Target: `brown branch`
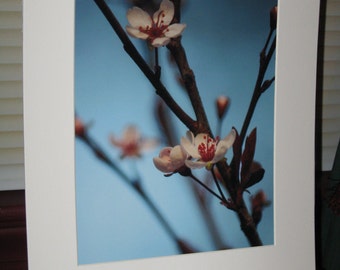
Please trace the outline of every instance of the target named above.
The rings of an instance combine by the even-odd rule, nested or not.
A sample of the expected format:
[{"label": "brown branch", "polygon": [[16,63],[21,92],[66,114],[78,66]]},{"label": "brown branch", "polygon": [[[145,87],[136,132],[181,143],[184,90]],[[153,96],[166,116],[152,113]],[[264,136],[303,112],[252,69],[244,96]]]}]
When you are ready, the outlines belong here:
[{"label": "brown branch", "polygon": [[188,95],[190,99],[192,106],[196,116],[197,122],[197,126],[190,130],[195,134],[200,133],[209,133],[213,138],[213,135],[209,125],[202,101],[197,87],[194,73],[190,67],[188,63],[185,51],[181,43],[181,37],[173,39],[167,46],[171,53],[178,67]]},{"label": "brown branch", "polygon": [[[189,66],[185,51],[181,43],[181,37],[177,38],[172,40],[167,46],[175,60],[179,69],[180,73],[197,118],[197,129],[191,131],[196,134],[199,133],[207,133],[213,136],[206,115],[203,104],[200,97],[196,82],[194,73]],[[224,181],[227,190],[234,204],[234,209],[237,214],[241,224],[241,228],[248,240],[251,246],[261,246],[262,242],[260,238],[252,218],[248,211],[244,201],[242,195],[237,192],[237,186],[229,174],[229,168],[226,162],[222,161],[216,164]],[[180,22],[180,0],[171,0],[174,2],[175,10],[175,15],[174,22]],[[264,76],[265,70],[268,65],[268,61],[260,68],[264,68],[263,76]],[[263,77],[258,79],[262,83]],[[251,115],[249,119],[250,122]]]},{"label": "brown branch", "polygon": [[243,204],[238,206],[237,213],[238,216],[240,220],[241,226],[241,230],[243,231],[247,238],[249,243],[253,246],[262,246],[263,244],[260,238],[254,222],[253,219],[249,213],[248,210],[244,204],[244,202],[242,199]]},{"label": "brown branch", "polygon": [[149,66],[140,54],[129,38],[124,30],[118,21],[113,13],[104,0],[94,0],[97,5],[104,15],[121,41],[125,50],[131,58],[137,65],[147,78],[156,90],[156,94],[160,96],[164,100],[167,105],[183,124],[187,126],[191,130],[195,128],[195,121],[187,114],[183,110],[176,102],[172,97],[166,88],[162,83],[159,78]]},{"label": "brown branch", "polygon": [[[167,47],[171,53],[177,65],[186,90],[191,102],[194,111],[196,116],[197,121],[197,125],[191,130],[194,134],[201,133],[207,133],[213,136],[204,108],[198,89],[196,82],[195,76],[193,71],[190,67],[187,59],[185,51],[181,43],[181,37],[178,37],[171,40]],[[180,14],[181,0],[171,0],[174,4],[175,10],[173,21],[175,23],[180,23]]]}]

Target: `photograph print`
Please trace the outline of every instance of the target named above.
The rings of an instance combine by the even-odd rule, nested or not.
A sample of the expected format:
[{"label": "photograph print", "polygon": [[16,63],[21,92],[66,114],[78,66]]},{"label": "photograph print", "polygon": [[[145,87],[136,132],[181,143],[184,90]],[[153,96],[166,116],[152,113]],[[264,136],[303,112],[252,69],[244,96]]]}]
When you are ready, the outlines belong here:
[{"label": "photograph print", "polygon": [[275,240],[274,229],[274,118],[276,34],[278,8],[275,0],[76,0],[75,29],[75,166],[77,242],[78,264],[87,264],[131,260],[273,245]]}]

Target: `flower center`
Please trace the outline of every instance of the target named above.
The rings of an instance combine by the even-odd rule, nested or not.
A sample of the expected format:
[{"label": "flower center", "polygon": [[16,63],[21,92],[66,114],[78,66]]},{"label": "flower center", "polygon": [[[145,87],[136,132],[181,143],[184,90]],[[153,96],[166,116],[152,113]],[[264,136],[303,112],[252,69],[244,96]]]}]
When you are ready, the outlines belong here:
[{"label": "flower center", "polygon": [[127,142],[129,143],[125,143],[122,149],[123,149],[123,154],[126,156],[138,156],[139,154],[139,146],[137,142]]},{"label": "flower center", "polygon": [[205,142],[201,142],[198,146],[198,151],[201,157],[201,160],[205,162],[207,162],[211,161],[214,157],[216,149],[216,141],[208,136],[204,136]]},{"label": "flower center", "polygon": [[169,31],[168,29],[168,25],[164,25],[163,17],[165,17],[164,11],[162,11],[158,14],[156,22],[155,22],[152,17],[152,26],[146,26],[145,28],[141,27],[139,27],[139,31],[148,35],[149,36],[148,38],[152,41],[160,37],[164,37],[164,33],[165,31]]}]

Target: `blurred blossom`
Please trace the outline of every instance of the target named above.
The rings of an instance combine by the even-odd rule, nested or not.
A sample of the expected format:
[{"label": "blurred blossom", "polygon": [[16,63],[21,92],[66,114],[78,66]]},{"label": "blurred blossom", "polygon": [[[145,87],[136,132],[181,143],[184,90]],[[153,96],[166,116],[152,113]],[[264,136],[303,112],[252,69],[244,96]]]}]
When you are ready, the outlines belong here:
[{"label": "blurred blossom", "polygon": [[121,158],[130,157],[141,157],[142,153],[148,150],[150,150],[156,147],[158,143],[158,140],[154,139],[150,139],[142,138],[138,130],[135,126],[128,126],[124,131],[121,139],[117,139],[114,135],[110,135],[110,142],[121,150]]},{"label": "blurred blossom", "polygon": [[265,192],[263,190],[259,190],[255,195],[251,197],[252,208],[254,209],[263,208],[265,206],[267,206],[271,203],[267,200]]},{"label": "blurred blossom", "polygon": [[268,206],[270,205],[270,201],[268,201],[265,193],[262,189],[255,194],[255,195],[251,197],[252,215],[253,220],[256,225],[260,222],[262,218],[262,214],[264,207]]},{"label": "blurred blossom", "polygon": [[169,43],[171,38],[177,37],[181,35],[187,25],[183,24],[176,23],[169,25],[173,19],[174,15],[174,6],[172,2],[168,0],[163,0],[158,11],[154,13],[153,18],[145,11],[138,7],[134,7],[128,10],[127,14],[127,18],[130,25],[126,26],[127,32],[133,37],[148,40],[152,46],[157,47],[163,46]]},{"label": "blurred blossom", "polygon": [[86,132],[86,127],[85,125],[79,117],[75,117],[75,135],[79,137],[84,137],[84,136]]},{"label": "blurred blossom", "polygon": [[183,166],[185,165],[185,160],[187,159],[187,155],[184,151],[180,145],[178,145],[174,147],[166,147],[161,150],[159,156],[154,158],[153,161],[156,168],[162,172],[167,173],[172,173],[179,169]]},{"label": "blurred blossom", "polygon": [[228,149],[233,145],[236,136],[236,132],[233,128],[230,133],[222,140],[216,139],[211,138],[208,134],[200,133],[195,138],[192,132],[188,131],[186,137],[182,137],[181,144],[184,149],[192,159],[187,159],[185,162],[186,166],[193,169],[205,167],[210,170],[212,165],[223,159]]}]

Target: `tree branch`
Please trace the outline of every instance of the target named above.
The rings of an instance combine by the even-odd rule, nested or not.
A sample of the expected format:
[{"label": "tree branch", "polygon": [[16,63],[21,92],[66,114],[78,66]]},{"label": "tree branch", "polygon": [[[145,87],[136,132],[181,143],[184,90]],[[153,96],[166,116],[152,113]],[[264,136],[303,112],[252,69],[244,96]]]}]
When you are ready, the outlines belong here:
[{"label": "tree branch", "polygon": [[190,130],[195,128],[195,122],[190,116],[185,113],[182,109],[176,102],[154,72],[149,66],[137,50],[123,29],[113,13],[104,0],[94,0],[97,5],[104,15],[121,41],[125,50],[131,58],[137,65],[147,78],[156,90],[156,94],[157,94],[164,100],[167,105],[177,117],[181,120],[183,124],[187,126]]}]

